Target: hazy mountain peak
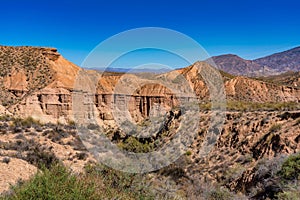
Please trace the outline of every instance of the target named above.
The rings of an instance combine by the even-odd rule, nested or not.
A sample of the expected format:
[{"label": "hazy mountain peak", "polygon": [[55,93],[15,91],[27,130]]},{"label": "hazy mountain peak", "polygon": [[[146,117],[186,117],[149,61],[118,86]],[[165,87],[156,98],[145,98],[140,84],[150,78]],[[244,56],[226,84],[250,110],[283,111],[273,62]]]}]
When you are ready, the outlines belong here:
[{"label": "hazy mountain peak", "polygon": [[272,55],[261,58],[255,60],[253,61],[260,65],[269,67],[270,68],[277,72],[277,74],[283,73],[289,71],[300,71],[300,47],[298,47],[285,51],[273,54]]}]

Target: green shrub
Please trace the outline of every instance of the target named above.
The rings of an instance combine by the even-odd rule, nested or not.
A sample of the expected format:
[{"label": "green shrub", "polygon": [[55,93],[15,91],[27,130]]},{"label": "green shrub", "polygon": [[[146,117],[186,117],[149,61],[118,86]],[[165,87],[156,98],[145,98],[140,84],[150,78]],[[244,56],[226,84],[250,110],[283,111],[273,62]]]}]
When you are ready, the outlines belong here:
[{"label": "green shrub", "polygon": [[86,184],[83,182],[78,181],[76,177],[69,172],[66,168],[59,164],[58,164],[49,169],[45,168],[35,176],[32,180],[14,188],[13,189],[13,195],[6,198],[9,199],[21,200],[26,199],[47,199],[52,200],[59,199],[95,199],[95,185],[91,184]]},{"label": "green shrub", "polygon": [[281,200],[299,200],[300,198],[300,193],[295,191],[284,191],[286,192],[279,193],[277,196],[278,199]]},{"label": "green shrub", "polygon": [[17,118],[13,119],[13,126],[21,126],[30,127],[34,125],[41,125],[40,121],[38,120],[36,120],[31,117],[28,117],[24,119],[20,118]]},{"label": "green shrub", "polygon": [[281,170],[278,172],[281,177],[288,180],[300,179],[300,153],[297,153],[299,154],[289,156],[287,160],[283,163]]},{"label": "green shrub", "polygon": [[90,166],[86,168],[86,173],[77,175],[73,174],[61,164],[55,164],[49,169],[45,167],[30,180],[12,188],[11,194],[1,198],[3,199],[12,200],[35,199],[45,199],[49,200],[64,199],[72,199],[76,200],[95,199],[95,200],[102,199],[154,199],[148,188],[143,186],[141,179],[137,179],[137,175],[122,173],[106,167],[97,165],[98,166]]},{"label": "green shrub", "polygon": [[74,120],[69,120],[68,123],[69,126],[75,126],[76,124]]},{"label": "green shrub", "polygon": [[232,195],[228,190],[224,189],[222,189],[218,188],[218,189],[213,190],[209,192],[208,197],[207,199],[212,200],[225,200],[232,199],[233,196]]},{"label": "green shrub", "polygon": [[262,110],[271,111],[278,110],[276,111],[289,110],[294,110],[299,109],[299,104],[295,102],[265,102],[261,103],[257,102],[237,101],[233,101],[229,100],[227,102],[227,108],[228,110],[241,111],[251,111]]},{"label": "green shrub", "polygon": [[0,117],[0,121],[9,121],[11,118],[11,116],[7,115],[1,115]]},{"label": "green shrub", "polygon": [[145,143],[140,142],[139,140],[134,137],[130,136],[123,142],[121,142],[118,144],[120,148],[121,148],[127,151],[138,153],[144,153],[149,152],[153,150],[154,146],[152,143],[145,142]]},{"label": "green shrub", "polygon": [[[144,179],[143,175],[139,174],[127,173],[116,170],[100,164],[92,165],[86,166],[86,175],[80,178],[84,180],[89,180],[93,182],[98,188],[97,192],[103,197],[100,199],[154,199],[154,195],[151,191],[149,187]],[[104,188],[99,188],[99,185],[104,185]]]},{"label": "green shrub", "polygon": [[187,157],[188,156],[192,155],[192,152],[188,150],[186,153]]}]

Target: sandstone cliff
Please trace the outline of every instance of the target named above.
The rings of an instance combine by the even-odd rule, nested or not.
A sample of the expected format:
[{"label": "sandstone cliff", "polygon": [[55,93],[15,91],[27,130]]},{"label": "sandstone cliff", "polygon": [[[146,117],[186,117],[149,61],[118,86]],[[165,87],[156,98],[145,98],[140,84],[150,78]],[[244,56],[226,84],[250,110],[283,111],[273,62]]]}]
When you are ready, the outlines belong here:
[{"label": "sandstone cliff", "polygon": [[[57,121],[66,122],[72,119],[72,96],[77,88],[75,87],[78,73],[81,69],[61,56],[55,48],[21,47],[10,47],[0,46],[0,64],[1,72],[0,76],[1,96],[0,101],[2,105],[1,112],[12,113],[23,117],[32,116],[46,122],[46,121],[57,122]],[[117,105],[125,106],[130,112],[132,117],[137,121],[146,117],[151,113],[151,109],[158,105],[167,110],[179,104],[181,100],[192,98],[186,92],[182,97],[180,92],[190,90],[183,84],[187,85],[196,96],[200,102],[205,102],[209,100],[210,93],[204,78],[200,71],[207,68],[208,64],[203,62],[197,62],[192,66],[162,74],[156,75],[151,75],[111,73],[100,74],[95,71],[85,71],[100,80],[95,85],[93,103],[101,120],[112,120],[113,116],[111,112],[112,106]],[[221,72],[221,76],[226,91],[227,99],[235,101],[252,102],[299,102],[300,96],[300,90],[296,87],[238,76],[234,76]]]}]

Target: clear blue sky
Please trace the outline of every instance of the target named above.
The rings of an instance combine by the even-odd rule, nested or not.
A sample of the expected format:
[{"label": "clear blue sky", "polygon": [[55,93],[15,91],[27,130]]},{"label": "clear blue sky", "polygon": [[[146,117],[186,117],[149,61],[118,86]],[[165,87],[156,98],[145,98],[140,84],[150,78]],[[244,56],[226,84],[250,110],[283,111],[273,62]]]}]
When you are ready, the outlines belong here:
[{"label": "clear blue sky", "polygon": [[0,45],[20,45],[49,46],[56,47],[66,58],[79,65],[91,50],[102,41],[111,36],[125,30],[141,27],[163,27],[173,29],[188,35],[196,40],[207,50],[210,55],[217,55],[227,53],[237,54],[247,59],[255,58],[291,48],[300,45],[300,0],[271,0],[185,0],[179,1],[149,0],[97,0],[72,1],[56,0],[49,1],[45,0],[7,0],[1,2],[0,22],[1,26]]}]

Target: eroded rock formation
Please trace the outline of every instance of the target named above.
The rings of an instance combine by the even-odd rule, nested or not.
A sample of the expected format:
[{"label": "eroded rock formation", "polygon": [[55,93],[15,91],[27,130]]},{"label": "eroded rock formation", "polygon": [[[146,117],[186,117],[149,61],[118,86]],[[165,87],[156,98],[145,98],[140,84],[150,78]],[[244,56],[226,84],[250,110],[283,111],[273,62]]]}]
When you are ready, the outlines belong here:
[{"label": "eroded rock formation", "polygon": [[[0,60],[1,74],[0,78],[1,88],[1,102],[4,112],[15,114],[25,117],[30,115],[45,121],[57,122],[56,121],[66,122],[73,119],[72,114],[72,95],[80,88],[76,88],[76,81],[78,81],[78,73],[81,69],[65,59],[53,48],[17,47],[8,47],[0,46]],[[118,106],[122,106],[129,110],[134,120],[138,121],[148,116],[151,112],[152,108],[158,107],[167,110],[174,106],[179,105],[181,101],[195,101],[196,96],[200,102],[208,101],[210,97],[210,92],[207,86],[205,79],[200,71],[207,68],[208,63],[198,62],[192,66],[185,68],[158,75],[151,75],[152,77],[135,74],[106,73],[100,74],[95,71],[91,71],[85,72],[98,78],[99,82],[95,84],[93,103],[98,110],[99,117],[103,120],[113,120],[112,108]],[[299,102],[300,96],[300,90],[295,87],[281,85],[243,77],[237,77],[221,72],[227,99],[232,100],[248,102]],[[195,96],[189,96],[187,92],[182,95],[180,92],[186,90],[184,84],[188,85]]]}]

